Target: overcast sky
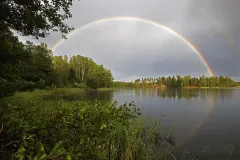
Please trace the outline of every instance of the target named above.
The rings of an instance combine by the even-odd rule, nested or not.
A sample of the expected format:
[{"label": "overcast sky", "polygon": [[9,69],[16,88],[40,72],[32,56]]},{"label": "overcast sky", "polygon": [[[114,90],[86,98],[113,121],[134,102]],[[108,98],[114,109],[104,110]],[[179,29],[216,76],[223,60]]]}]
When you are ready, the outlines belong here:
[{"label": "overcast sky", "polygon": [[[73,17],[66,22],[71,26],[77,28],[94,21],[108,17],[116,17],[123,16],[144,18],[165,25],[178,33],[190,41],[201,51],[209,64],[216,75],[230,76],[239,80],[240,74],[240,0],[113,0],[83,0],[75,2],[71,9]],[[195,76],[204,74],[208,75],[206,68],[196,54],[183,42],[177,37],[163,29],[147,23],[136,21],[120,20],[118,21],[110,21],[92,25],[78,32],[69,38],[56,49],[54,54],[59,55],[69,55],[78,54],[90,57],[98,63],[102,64],[107,68],[111,69],[115,79],[120,80],[131,80],[138,77],[154,77],[179,74],[184,75],[189,74]],[[47,43],[50,48],[61,38],[59,33],[51,33],[49,37],[39,40]],[[21,41],[29,38],[21,37]]]}]

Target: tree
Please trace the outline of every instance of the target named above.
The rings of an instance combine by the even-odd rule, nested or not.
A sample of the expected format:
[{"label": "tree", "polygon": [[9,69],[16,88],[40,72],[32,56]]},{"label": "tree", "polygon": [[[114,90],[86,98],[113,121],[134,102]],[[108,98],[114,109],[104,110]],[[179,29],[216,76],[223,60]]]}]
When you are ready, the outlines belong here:
[{"label": "tree", "polygon": [[2,27],[2,32],[0,32],[0,77],[2,85],[0,87],[3,96],[11,95],[14,91],[19,90],[26,89],[41,88],[48,84],[52,83],[53,78],[54,74],[52,66],[52,54],[50,50],[48,50],[46,44],[34,45],[29,42],[24,45],[23,43],[19,42],[17,37],[13,36],[12,32],[5,30]]},{"label": "tree", "polygon": [[34,45],[33,43],[29,42],[27,42],[27,43],[24,48],[25,48],[28,53],[29,51],[30,56],[30,60],[29,58],[27,65],[26,63],[26,68],[21,74],[22,79],[33,82],[33,83],[37,83],[41,81],[44,82],[41,86],[36,86],[36,85],[32,88],[41,88],[47,85],[54,83],[55,75],[53,68],[52,59],[53,61],[52,51],[48,49],[46,44],[42,43],[39,45]]},{"label": "tree", "polygon": [[73,29],[64,23],[64,21],[72,16],[70,12],[70,8],[73,3],[73,0],[0,0],[0,26],[5,28],[12,29],[18,32],[23,36],[27,36],[31,35],[37,38],[40,37],[46,37],[49,33],[49,31],[61,31],[63,38],[69,31]]},{"label": "tree", "polygon": [[172,79],[169,75],[166,79],[166,83],[167,87],[172,87]]},{"label": "tree", "polygon": [[58,85],[56,85],[61,87],[69,85],[68,84],[64,79],[66,79],[72,83],[78,83],[78,87],[80,85],[86,85],[91,88],[108,87],[112,84],[113,79],[111,71],[104,68],[103,65],[99,65],[95,63],[92,59],[79,55],[75,55],[71,57],[70,58],[69,62],[67,56],[55,56],[53,61],[55,70],[58,75]]},{"label": "tree", "polygon": [[206,77],[204,75],[200,77],[200,86],[205,87],[207,86]]},{"label": "tree", "polygon": [[89,87],[94,89],[99,88],[106,87],[110,87],[110,83],[111,84],[113,79],[112,76],[111,71],[104,68],[103,65],[97,65],[93,63],[90,69],[89,68],[89,72],[87,76],[87,86],[89,86]]},{"label": "tree", "polygon": [[182,79],[180,75],[177,75],[177,87],[182,87]]},{"label": "tree", "polygon": [[166,86],[166,78],[165,77],[161,77],[162,84],[165,86]]},{"label": "tree", "polygon": [[177,87],[177,81],[174,75],[172,78],[172,85],[170,86],[174,87]]},{"label": "tree", "polygon": [[11,95],[14,91],[23,89],[24,88],[29,88],[32,84],[32,87],[44,87],[48,83],[52,83],[56,76],[52,70],[50,62],[51,57],[48,53],[47,46],[35,46],[31,44],[24,45],[23,43],[19,42],[18,38],[13,35],[12,30],[17,32],[21,35],[26,36],[34,36],[35,38],[46,37],[50,31],[60,31],[63,37],[72,29],[63,22],[65,20],[71,17],[70,8],[72,4],[73,0],[5,0],[1,0],[0,3],[0,92],[0,98]]},{"label": "tree", "polygon": [[74,83],[76,80],[76,74],[75,70],[71,67],[69,70],[68,80],[70,83]]}]

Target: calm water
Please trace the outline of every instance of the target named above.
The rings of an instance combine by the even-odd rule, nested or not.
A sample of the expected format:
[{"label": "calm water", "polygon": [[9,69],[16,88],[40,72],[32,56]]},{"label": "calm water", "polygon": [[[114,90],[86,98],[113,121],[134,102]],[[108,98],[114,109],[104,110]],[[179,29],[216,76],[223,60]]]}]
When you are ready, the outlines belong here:
[{"label": "calm water", "polygon": [[175,154],[183,153],[184,148],[192,153],[196,153],[201,151],[207,146],[209,149],[206,155],[212,157],[215,159],[228,159],[228,156],[233,148],[235,147],[232,154],[232,159],[240,159],[240,89],[188,89],[170,90],[148,89],[116,89],[113,91],[97,91],[85,93],[82,95],[70,95],[64,98],[71,99],[88,99],[92,100],[95,99],[104,100],[102,99],[112,100],[116,99],[120,104],[133,101],[141,109],[143,116],[146,116],[152,119],[163,120],[160,130],[164,132],[168,131],[169,127],[173,125],[173,136],[175,139],[176,145]]}]

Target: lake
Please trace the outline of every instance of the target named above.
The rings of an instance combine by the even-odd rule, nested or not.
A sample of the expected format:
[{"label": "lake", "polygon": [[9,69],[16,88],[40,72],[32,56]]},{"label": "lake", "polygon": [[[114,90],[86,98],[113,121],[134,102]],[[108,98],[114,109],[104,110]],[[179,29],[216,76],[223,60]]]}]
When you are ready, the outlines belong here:
[{"label": "lake", "polygon": [[121,104],[128,102],[134,101],[137,107],[141,108],[142,116],[147,117],[153,120],[163,120],[160,127],[160,131],[167,132],[171,126],[173,127],[172,134],[175,139],[176,145],[174,152],[178,157],[185,150],[195,154],[207,147],[208,150],[205,154],[210,157],[214,157],[214,159],[227,159],[232,150],[232,159],[240,157],[240,89],[134,89],[128,88],[130,89],[117,89],[106,91],[91,91],[76,95],[66,95],[62,98],[69,100],[74,100],[87,99],[92,100],[96,99],[99,100],[117,100]]}]

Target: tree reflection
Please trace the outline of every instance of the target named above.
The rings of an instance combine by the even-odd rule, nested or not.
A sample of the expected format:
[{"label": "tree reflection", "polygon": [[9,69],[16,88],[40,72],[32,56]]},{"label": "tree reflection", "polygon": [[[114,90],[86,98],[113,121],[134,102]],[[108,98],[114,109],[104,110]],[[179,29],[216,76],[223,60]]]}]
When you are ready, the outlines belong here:
[{"label": "tree reflection", "polygon": [[156,97],[172,99],[207,99],[211,97],[222,99],[229,99],[233,94],[235,90],[236,89],[149,89],[143,88],[145,89],[135,89],[134,88],[135,96],[148,97]]}]

